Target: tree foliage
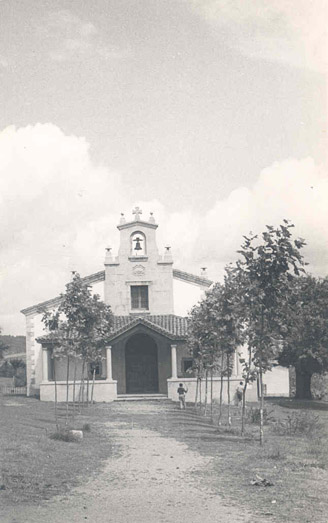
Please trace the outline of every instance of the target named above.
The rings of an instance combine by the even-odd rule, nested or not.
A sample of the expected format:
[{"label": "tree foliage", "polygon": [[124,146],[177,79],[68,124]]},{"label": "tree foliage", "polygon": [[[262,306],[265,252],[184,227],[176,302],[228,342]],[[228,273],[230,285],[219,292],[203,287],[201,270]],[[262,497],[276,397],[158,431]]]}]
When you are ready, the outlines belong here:
[{"label": "tree foliage", "polygon": [[294,366],[296,371],[296,396],[300,398],[311,398],[310,384],[312,373],[324,373],[328,368],[328,278],[322,279],[307,275],[296,279],[289,284],[288,308],[286,308],[286,330],[283,343],[283,349],[279,356],[279,363],[284,366]]},{"label": "tree foliage", "polygon": [[243,318],[245,338],[248,346],[253,349],[252,363],[258,368],[261,366],[263,372],[272,368],[272,364],[277,357],[281,348],[280,344],[285,327],[285,318],[284,313],[288,296],[289,283],[294,276],[298,276],[304,271],[303,267],[304,263],[300,250],[305,244],[304,240],[298,239],[292,241],[290,229],[294,226],[284,219],[284,224],[276,228],[268,225],[266,231],[262,233],[262,243],[258,242],[258,236],[244,237],[245,241],[238,252],[242,255],[243,259],[237,262],[235,270],[236,278],[239,283],[239,310]]},{"label": "tree foliage", "polygon": [[263,440],[263,402],[264,398],[263,385],[263,373],[271,369],[281,349],[282,336],[286,329],[285,323],[286,319],[284,313],[288,296],[289,282],[302,273],[304,264],[300,250],[306,243],[301,239],[292,240],[291,228],[294,226],[285,219],[283,224],[276,228],[268,225],[262,235],[262,241],[259,241],[258,236],[244,236],[244,242],[238,252],[242,255],[242,259],[238,261],[234,270],[239,284],[239,312],[243,316],[244,332],[249,354],[249,359],[242,359],[246,376],[259,377],[261,397],[261,415],[260,434],[261,444]]},{"label": "tree foliage", "polygon": [[101,350],[106,344],[110,335],[113,323],[113,316],[110,307],[101,302],[98,295],[91,295],[90,286],[82,280],[79,274],[75,273],[71,282],[66,285],[66,293],[61,295],[62,301],[57,311],[45,311],[43,317],[43,321],[46,327],[53,335],[56,340],[55,349],[56,356],[76,356],[88,361],[97,361],[101,356]]},{"label": "tree foliage", "polygon": [[233,274],[227,270],[223,284],[217,283],[207,292],[205,297],[200,303],[193,307],[190,314],[189,343],[193,350],[194,358],[201,360],[204,367],[215,364],[218,365],[218,359],[222,351],[226,354],[232,354],[235,350],[236,346],[241,343],[242,335],[241,324],[239,317],[236,313],[235,298],[235,285]]},{"label": "tree foliage", "polygon": [[206,387],[208,371],[211,375],[211,392],[212,390],[213,370],[219,370],[221,378],[220,399],[220,409],[219,422],[220,422],[222,410],[222,401],[223,379],[225,375],[228,379],[228,421],[230,425],[230,383],[229,379],[232,371],[233,361],[232,356],[237,346],[242,342],[242,326],[236,308],[236,302],[235,297],[236,291],[235,286],[236,284],[233,272],[227,269],[223,284],[217,283],[206,293],[206,297],[196,306],[192,310],[190,316],[189,343],[192,348],[199,378],[205,371]]}]

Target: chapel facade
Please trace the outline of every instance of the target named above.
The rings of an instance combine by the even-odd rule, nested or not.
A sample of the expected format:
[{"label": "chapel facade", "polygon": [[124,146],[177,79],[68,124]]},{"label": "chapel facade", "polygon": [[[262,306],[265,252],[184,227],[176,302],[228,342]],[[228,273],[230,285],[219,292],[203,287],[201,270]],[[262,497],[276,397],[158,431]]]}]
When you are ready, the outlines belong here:
[{"label": "chapel facade", "polygon": [[[174,314],[173,279],[200,287],[204,292],[213,282],[203,275],[197,276],[174,268],[170,248],[166,246],[164,254],[159,254],[156,241],[156,231],[158,227],[152,213],[146,221],[141,218],[142,212],[138,207],[133,210],[134,218],[128,222],[122,214],[119,225],[120,244],[117,256],[113,256],[111,248],[106,249],[105,269],[83,279],[92,286],[104,285],[104,302],[111,306],[114,317],[114,324],[109,344],[103,352],[102,362],[96,365],[96,379],[93,395],[94,400],[108,402],[118,399],[141,396],[177,398],[176,390],[179,382],[183,381],[188,386],[191,399],[196,389],[196,379],[190,372],[192,358],[187,343],[188,319]],[[61,298],[57,297],[22,310],[26,318],[27,387],[28,395],[40,394],[40,400],[54,401],[56,377],[57,396],[59,401],[66,401],[67,363],[64,358],[60,360],[52,358],[54,340],[44,332],[41,320],[42,310],[58,306]],[[265,379],[269,394],[289,394],[288,369],[277,368]],[[82,374],[81,362],[77,361],[69,366],[69,397],[79,394],[80,381],[75,379]],[[237,387],[241,378],[237,347],[231,381],[232,389]],[[256,384],[248,389],[249,399],[257,399]],[[219,378],[214,378],[214,398],[219,396]],[[91,372],[92,368],[85,368],[86,378]]]}]

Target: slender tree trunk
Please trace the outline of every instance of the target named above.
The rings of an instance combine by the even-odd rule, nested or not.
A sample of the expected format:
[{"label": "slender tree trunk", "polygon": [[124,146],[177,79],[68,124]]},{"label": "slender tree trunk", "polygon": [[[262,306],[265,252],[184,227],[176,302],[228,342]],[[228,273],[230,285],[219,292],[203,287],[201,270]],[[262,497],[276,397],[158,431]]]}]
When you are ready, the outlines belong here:
[{"label": "slender tree trunk", "polygon": [[59,428],[58,420],[57,401],[57,385],[56,376],[55,363],[55,359],[53,356],[53,372],[55,388],[55,417],[56,429],[58,432]]},{"label": "slender tree trunk", "polygon": [[264,401],[263,380],[263,374],[262,363],[260,359],[259,367],[259,371],[260,391],[260,445],[262,446],[264,442],[264,433],[263,428],[264,422],[263,418],[264,406]]},{"label": "slender tree trunk", "polygon": [[305,372],[297,368],[295,368],[296,374],[296,393],[295,397],[299,399],[312,399],[311,384],[312,373]]},{"label": "slender tree trunk", "polygon": [[211,403],[210,408],[211,419],[213,422],[213,364],[212,364],[210,376],[210,399]]},{"label": "slender tree trunk", "polygon": [[227,387],[228,405],[228,425],[230,428],[231,424],[231,408],[230,389],[230,355],[231,354],[227,353]]},{"label": "slender tree trunk", "polygon": [[241,434],[244,434],[245,427],[246,407],[246,394],[249,377],[251,368],[252,360],[252,351],[250,347],[248,349],[249,358],[248,365],[248,369],[243,390],[242,406],[241,427]]},{"label": "slender tree trunk", "polygon": [[245,429],[246,402],[245,398],[246,398],[247,383],[246,381],[243,389],[242,404],[241,427],[241,433],[243,436]]},{"label": "slender tree trunk", "polygon": [[262,304],[261,311],[261,328],[260,347],[259,370],[260,392],[260,445],[262,446],[264,442],[264,431],[263,429],[264,425],[264,421],[263,417],[264,413],[264,401],[263,378],[263,372],[262,357],[263,351],[262,353],[263,343],[263,335],[265,331],[264,328],[264,310]]},{"label": "slender tree trunk", "polygon": [[199,379],[198,372],[197,370],[196,385],[195,402],[195,409],[197,409],[198,405],[198,401],[199,385]]},{"label": "slender tree trunk", "polygon": [[91,404],[93,404],[94,387],[95,383],[95,376],[96,370],[94,367],[93,372],[92,386],[91,395]]},{"label": "slender tree trunk", "polygon": [[77,368],[76,355],[74,358],[74,369],[73,386],[73,419],[75,419],[75,401],[76,383],[76,376]]},{"label": "slender tree trunk", "polygon": [[207,415],[207,411],[208,395],[208,371],[206,367],[205,374],[205,390],[204,407],[204,413],[205,417]]},{"label": "slender tree trunk", "polygon": [[68,355],[67,358],[67,367],[66,386],[66,425],[68,424],[69,412],[69,373],[70,359]]},{"label": "slender tree trunk", "polygon": [[[81,370],[80,385],[78,395],[78,400],[79,410],[81,406],[82,395],[81,397],[82,391],[82,372]],[[83,366],[83,363],[82,364]]]},{"label": "slender tree trunk", "polygon": [[83,358],[82,365],[81,380],[80,384],[79,399],[80,406],[84,407],[84,380],[85,362],[85,358]]},{"label": "slender tree trunk", "polygon": [[199,381],[199,403],[200,413],[202,410],[202,376],[200,376]]},{"label": "slender tree trunk", "polygon": [[89,372],[87,372],[87,407],[89,407]]},{"label": "slender tree trunk", "polygon": [[223,393],[223,381],[224,371],[223,367],[224,363],[224,353],[222,350],[221,356],[221,360],[220,379],[220,391],[219,410],[218,424],[220,427],[221,423],[222,413]]}]

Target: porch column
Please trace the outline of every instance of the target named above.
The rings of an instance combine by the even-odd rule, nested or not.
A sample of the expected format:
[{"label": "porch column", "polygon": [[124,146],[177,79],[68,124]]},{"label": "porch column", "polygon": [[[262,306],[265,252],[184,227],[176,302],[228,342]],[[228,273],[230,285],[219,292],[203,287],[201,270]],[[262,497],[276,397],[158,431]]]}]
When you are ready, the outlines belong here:
[{"label": "porch column", "polygon": [[111,346],[107,346],[106,351],[106,379],[110,381],[112,380],[112,357]]},{"label": "porch column", "polygon": [[42,381],[47,382],[49,381],[49,361],[48,348],[46,347],[42,347]]},{"label": "porch column", "polygon": [[171,377],[173,378],[177,378],[177,351],[176,353],[177,346],[175,345],[171,345]]}]

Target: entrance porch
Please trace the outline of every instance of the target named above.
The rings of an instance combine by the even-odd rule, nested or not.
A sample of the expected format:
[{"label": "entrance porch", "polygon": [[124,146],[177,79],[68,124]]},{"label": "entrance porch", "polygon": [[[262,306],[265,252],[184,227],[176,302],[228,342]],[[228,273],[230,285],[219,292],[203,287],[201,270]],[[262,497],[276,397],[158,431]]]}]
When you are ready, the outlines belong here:
[{"label": "entrance porch", "polygon": [[[167,398],[168,390],[168,380],[177,378],[177,349],[180,341],[180,350],[181,354],[187,353],[188,348],[179,340],[172,344],[173,340],[163,334],[152,329],[142,323],[138,323],[131,328],[112,337],[111,344],[103,352],[101,363],[97,365],[97,374],[94,384],[92,378],[92,364],[86,365],[83,371],[81,360],[70,358],[67,382],[67,357],[52,359],[52,344],[48,338],[41,340],[42,346],[43,377],[40,387],[40,400],[45,401],[54,401],[56,393],[58,402],[66,401],[68,384],[68,401],[79,400],[83,396],[85,401],[92,399],[97,402],[110,402],[122,397],[131,398],[140,395],[152,398]],[[84,371],[84,380],[80,379]]]}]

